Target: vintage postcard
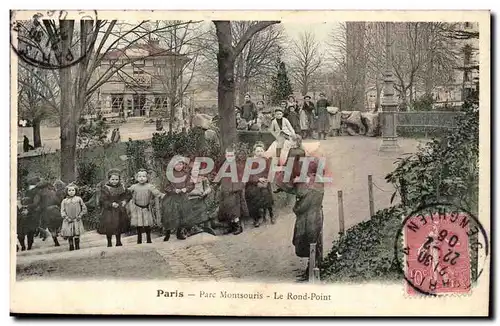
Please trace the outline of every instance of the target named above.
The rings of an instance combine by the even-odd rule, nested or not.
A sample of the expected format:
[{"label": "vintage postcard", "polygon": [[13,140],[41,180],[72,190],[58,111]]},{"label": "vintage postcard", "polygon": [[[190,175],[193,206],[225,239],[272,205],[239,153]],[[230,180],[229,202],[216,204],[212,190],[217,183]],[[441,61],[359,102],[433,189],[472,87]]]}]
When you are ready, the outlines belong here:
[{"label": "vintage postcard", "polygon": [[490,17],[489,11],[80,11],[58,9],[41,11],[12,10],[10,15],[11,87],[11,313],[138,315],[291,316],[489,316],[490,295],[491,224],[490,205]]}]

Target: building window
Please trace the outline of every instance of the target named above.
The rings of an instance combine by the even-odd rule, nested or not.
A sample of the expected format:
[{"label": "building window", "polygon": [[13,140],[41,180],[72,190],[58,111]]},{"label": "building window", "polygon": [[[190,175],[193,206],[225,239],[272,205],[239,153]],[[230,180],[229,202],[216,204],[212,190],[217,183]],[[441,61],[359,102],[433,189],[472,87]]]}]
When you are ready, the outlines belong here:
[{"label": "building window", "polygon": [[146,96],[143,94],[134,94],[133,97],[133,112],[134,116],[145,116],[146,114],[146,106],[145,108],[146,101]]},{"label": "building window", "polygon": [[123,102],[124,100],[123,95],[119,94],[121,95],[111,95],[111,102],[112,112],[122,112],[123,110]]},{"label": "building window", "polygon": [[470,22],[466,22],[465,24],[465,28],[468,29],[472,27],[472,24]]},{"label": "building window", "polygon": [[154,99],[155,109],[158,110],[163,111],[168,109],[168,101],[166,96],[156,95],[155,95]]}]

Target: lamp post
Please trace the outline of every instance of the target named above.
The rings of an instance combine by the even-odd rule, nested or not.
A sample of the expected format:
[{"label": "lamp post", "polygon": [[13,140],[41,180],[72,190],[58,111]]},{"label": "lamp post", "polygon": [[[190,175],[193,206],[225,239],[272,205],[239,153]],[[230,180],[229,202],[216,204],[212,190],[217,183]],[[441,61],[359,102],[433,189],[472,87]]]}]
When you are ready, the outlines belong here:
[{"label": "lamp post", "polygon": [[384,94],[381,105],[382,107],[382,112],[380,112],[382,136],[382,142],[379,148],[379,151],[396,151],[400,149],[397,139],[396,127],[397,125],[397,110],[398,104],[394,96],[394,83],[392,71],[391,52],[391,31],[392,23],[386,21],[385,26],[386,56],[386,69],[384,79]]}]

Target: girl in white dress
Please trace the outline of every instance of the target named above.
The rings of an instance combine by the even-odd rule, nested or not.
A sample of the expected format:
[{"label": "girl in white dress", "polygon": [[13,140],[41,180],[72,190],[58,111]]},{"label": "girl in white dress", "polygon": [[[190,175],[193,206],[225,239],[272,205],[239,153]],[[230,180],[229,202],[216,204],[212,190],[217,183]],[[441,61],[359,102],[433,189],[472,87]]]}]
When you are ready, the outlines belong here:
[{"label": "girl in white dress", "polygon": [[76,185],[71,184],[66,187],[66,193],[67,197],[61,202],[61,215],[63,219],[61,230],[61,235],[68,238],[69,246],[70,251],[80,249],[80,236],[85,232],[82,217],[88,212],[85,204],[81,197],[77,196],[76,195],[78,189]]}]

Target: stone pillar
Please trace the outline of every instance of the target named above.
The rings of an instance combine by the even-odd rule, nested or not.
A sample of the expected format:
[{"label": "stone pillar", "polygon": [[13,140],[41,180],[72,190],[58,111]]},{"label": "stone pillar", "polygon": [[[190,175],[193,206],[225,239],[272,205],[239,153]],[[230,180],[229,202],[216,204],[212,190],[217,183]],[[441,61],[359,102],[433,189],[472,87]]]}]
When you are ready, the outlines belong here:
[{"label": "stone pillar", "polygon": [[393,23],[387,22],[385,24],[386,29],[385,33],[386,49],[386,70],[384,78],[384,95],[381,102],[382,110],[380,113],[380,119],[382,135],[382,142],[379,149],[381,151],[396,151],[400,148],[397,139],[397,117],[398,103],[394,96],[394,81],[392,72],[391,51],[391,28]]}]

